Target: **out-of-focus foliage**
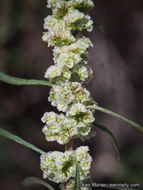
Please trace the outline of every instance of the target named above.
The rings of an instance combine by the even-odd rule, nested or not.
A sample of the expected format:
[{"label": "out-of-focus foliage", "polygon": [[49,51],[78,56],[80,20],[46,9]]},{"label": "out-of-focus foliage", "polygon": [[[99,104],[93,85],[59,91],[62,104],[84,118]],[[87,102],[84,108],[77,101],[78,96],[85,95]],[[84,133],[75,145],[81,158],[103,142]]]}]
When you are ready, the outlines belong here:
[{"label": "out-of-focus foliage", "polygon": [[123,159],[123,161],[120,166],[115,173],[114,177],[114,181],[120,181],[118,180],[125,182],[135,184],[140,184],[142,188],[143,186],[143,159],[142,161],[143,155],[143,144],[142,144],[138,146],[133,149],[131,147],[130,150],[126,152],[126,153],[122,159]]}]

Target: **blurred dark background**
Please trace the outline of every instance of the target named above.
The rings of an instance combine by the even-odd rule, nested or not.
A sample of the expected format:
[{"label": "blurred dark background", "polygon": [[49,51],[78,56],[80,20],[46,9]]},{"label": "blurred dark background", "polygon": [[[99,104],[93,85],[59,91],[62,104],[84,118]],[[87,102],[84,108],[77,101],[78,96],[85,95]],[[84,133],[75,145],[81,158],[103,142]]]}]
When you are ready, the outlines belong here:
[{"label": "blurred dark background", "polygon": [[[123,115],[143,125],[143,32],[143,0],[96,0],[96,7],[90,13],[95,23],[102,26],[94,27],[93,33],[84,33],[94,42],[94,48],[90,49],[89,63],[92,67],[94,71],[94,77],[87,87],[91,92],[93,97],[99,105]],[[47,48],[47,44],[41,40],[43,30],[43,19],[50,13],[46,6],[46,0],[1,0],[0,7],[0,70],[10,75],[29,79],[33,78],[38,79],[43,79],[43,76],[48,66],[53,64],[51,48]],[[93,159],[91,173],[95,182],[131,183],[142,184],[143,190],[143,134],[123,122],[102,113],[95,112],[96,122],[106,126],[114,133],[118,141],[121,153],[121,161],[117,159],[115,150],[109,138],[104,134],[98,130],[96,137],[83,143],[79,140],[75,140],[74,147],[82,145],[89,145]],[[47,143],[41,131],[43,125],[40,120],[44,112],[53,110],[50,104],[47,100],[49,87],[29,86],[14,86],[0,82],[0,127],[8,130],[46,151],[53,150],[57,150],[64,151],[64,147],[59,145],[56,142],[52,143]],[[34,176],[42,178],[42,173],[39,168],[39,155],[36,153],[22,146],[0,137],[0,189],[5,190],[19,190],[23,189],[21,184],[24,178],[30,176]],[[40,187],[31,187],[28,189],[43,190],[46,188]],[[54,186],[58,189],[58,186]]]}]

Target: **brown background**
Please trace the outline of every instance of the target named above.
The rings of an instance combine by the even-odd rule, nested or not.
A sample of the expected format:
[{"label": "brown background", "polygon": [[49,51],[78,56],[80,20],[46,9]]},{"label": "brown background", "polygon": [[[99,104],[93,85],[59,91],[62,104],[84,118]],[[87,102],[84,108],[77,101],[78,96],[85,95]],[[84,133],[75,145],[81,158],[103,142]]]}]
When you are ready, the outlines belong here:
[{"label": "brown background", "polygon": [[[143,53],[143,0],[96,0],[96,7],[92,10],[91,14],[94,21],[97,25],[92,33],[85,33],[85,35],[90,37],[94,44],[94,48],[90,49],[89,63],[92,67],[94,71],[94,77],[87,87],[91,92],[93,97],[99,105],[121,114],[139,123],[143,124]],[[47,48],[47,44],[43,43],[41,39],[43,28],[43,19],[50,13],[46,8],[46,0],[1,0],[0,13],[0,70],[11,75],[26,78],[43,79],[44,73],[48,66],[53,64],[51,48]],[[114,133],[118,141],[121,153],[121,161],[117,160],[116,153],[110,139],[104,134],[97,129],[97,137],[83,143],[77,139],[74,143],[74,147],[84,144],[90,146],[91,153],[93,157],[92,170],[92,177],[96,182],[133,183],[143,183],[143,136],[140,132],[123,122],[101,113],[95,112],[96,122],[107,126]],[[53,110],[47,100],[49,88],[36,86],[29,86],[19,87],[6,84],[0,82],[0,127],[4,128],[16,134],[26,140],[46,151],[53,150],[64,150],[64,148],[56,143],[47,143],[41,131],[42,125],[40,119],[44,112],[48,110]],[[18,190],[23,189],[21,184],[24,178],[28,176],[34,176],[42,178],[42,173],[39,168],[39,155],[17,144],[0,137],[0,189],[5,190]],[[40,186],[33,189],[43,190],[44,188]]]}]

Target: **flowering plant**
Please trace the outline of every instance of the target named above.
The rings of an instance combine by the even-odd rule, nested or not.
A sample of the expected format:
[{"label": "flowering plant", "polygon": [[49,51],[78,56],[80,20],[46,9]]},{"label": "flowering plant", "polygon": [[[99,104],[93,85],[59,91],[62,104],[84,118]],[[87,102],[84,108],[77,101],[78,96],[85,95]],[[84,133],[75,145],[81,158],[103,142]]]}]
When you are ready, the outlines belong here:
[{"label": "flowering plant", "polygon": [[82,85],[90,80],[92,73],[92,69],[88,66],[87,61],[88,54],[87,49],[91,46],[93,47],[92,41],[78,33],[84,29],[91,32],[94,24],[89,15],[85,15],[82,11],[86,11],[88,8],[92,8],[94,5],[93,1],[77,0],[72,0],[68,1],[62,0],[49,0],[47,7],[52,9],[53,15],[47,16],[44,21],[44,29],[48,30],[48,32],[44,32],[42,39],[49,44],[47,46],[54,46],[53,52],[54,58],[53,58],[55,65],[48,68],[45,74],[45,78],[47,78],[51,81],[53,85],[48,99],[53,106],[57,107],[58,111],[66,113],[64,114],[57,114],[53,112],[46,112],[42,118],[42,122],[44,123],[43,132],[45,135],[47,141],[56,141],[60,144],[66,144],[66,149],[65,153],[57,152],[50,152],[41,156],[41,168],[43,171],[43,177],[58,183],[64,183],[60,188],[70,190],[74,189],[75,184],[74,180],[76,173],[76,164],[79,163],[80,180],[86,180],[89,176],[89,171],[92,159],[88,152],[89,148],[85,146],[77,148],[76,151],[72,150],[72,138],[80,138],[83,140],[90,137],[92,132],[92,124],[95,120],[93,114],[96,105],[90,96],[90,92]]},{"label": "flowering plant", "polygon": [[[56,141],[60,144],[65,146],[65,153],[56,151],[46,153],[33,145],[10,133],[0,128],[0,135],[4,136],[36,151],[41,154],[40,159],[41,161],[40,166],[43,173],[43,178],[47,179],[60,184],[61,189],[66,190],[70,190],[79,189],[78,183],[87,179],[90,177],[90,170],[92,159],[89,153],[89,147],[85,146],[78,147],[76,150],[73,150],[72,143],[73,139],[78,138],[84,140],[95,135],[94,128],[99,128],[110,136],[114,144],[119,156],[118,146],[115,138],[111,132],[105,127],[95,123],[94,111],[98,110],[125,121],[143,132],[143,127],[132,121],[111,111],[98,106],[91,97],[90,93],[83,85],[89,82],[92,76],[92,70],[88,64],[88,48],[93,46],[91,41],[80,33],[83,30],[92,31],[93,27],[93,22],[90,16],[86,14],[86,10],[93,8],[94,4],[92,0],[48,0],[48,8],[52,9],[52,15],[47,16],[44,21],[44,29],[49,31],[44,32],[42,39],[49,44],[47,45],[53,47],[54,65],[50,66],[45,73],[45,78],[50,81],[27,80],[8,76],[0,72],[0,79],[1,81],[17,85],[40,85],[51,86],[48,100],[51,102],[52,106],[55,106],[60,113],[56,113],[52,111],[45,113],[41,119],[44,124],[44,126],[42,130],[47,141]],[[38,183],[42,184],[52,190],[54,189],[47,183],[38,180]],[[90,187],[81,187],[80,190],[85,190],[90,189]]]}]

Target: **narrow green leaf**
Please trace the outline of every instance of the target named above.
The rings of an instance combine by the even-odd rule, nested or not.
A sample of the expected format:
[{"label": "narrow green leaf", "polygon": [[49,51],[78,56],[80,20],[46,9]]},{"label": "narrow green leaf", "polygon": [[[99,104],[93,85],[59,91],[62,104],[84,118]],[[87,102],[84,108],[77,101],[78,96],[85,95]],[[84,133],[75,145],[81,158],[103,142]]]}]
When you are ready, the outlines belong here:
[{"label": "narrow green leaf", "polygon": [[135,122],[128,119],[127,118],[116,113],[102,107],[96,106],[95,109],[102,112],[114,117],[118,119],[120,119],[124,121],[134,127],[138,129],[142,132],[143,132],[143,126],[140,125]]},{"label": "narrow green leaf", "polygon": [[30,177],[26,178],[23,182],[24,187],[25,186],[34,185],[32,184],[37,184],[42,185],[50,190],[55,190],[51,185],[44,181],[38,178],[34,177]]},{"label": "narrow green leaf", "polygon": [[0,135],[9,139],[18,143],[31,149],[41,154],[45,154],[45,152],[33,145],[27,142],[21,138],[15,135],[14,135],[11,133],[1,128],[0,129]]},{"label": "narrow green leaf", "polygon": [[81,190],[80,186],[79,188],[80,180],[79,166],[77,162],[76,166],[76,170],[75,183],[75,190]]},{"label": "narrow green leaf", "polygon": [[14,85],[38,85],[53,86],[51,85],[53,84],[48,81],[40,80],[28,79],[24,79],[16,77],[13,77],[1,72],[0,73],[0,81]]},{"label": "narrow green leaf", "polygon": [[98,128],[104,132],[110,137],[112,141],[118,156],[118,159],[120,159],[120,156],[119,147],[115,137],[114,136],[111,131],[110,131],[105,127],[99,124],[95,123],[93,123],[96,128]]}]

